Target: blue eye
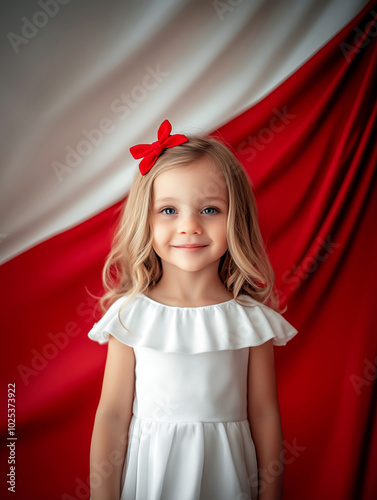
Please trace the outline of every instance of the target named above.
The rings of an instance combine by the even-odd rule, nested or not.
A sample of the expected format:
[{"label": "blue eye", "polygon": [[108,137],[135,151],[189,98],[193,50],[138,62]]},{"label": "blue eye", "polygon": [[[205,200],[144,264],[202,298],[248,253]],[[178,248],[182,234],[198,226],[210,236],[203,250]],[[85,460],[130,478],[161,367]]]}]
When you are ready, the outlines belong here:
[{"label": "blue eye", "polygon": [[172,215],[171,213],[167,213],[164,211],[168,210],[172,210],[175,211],[175,209],[171,207],[167,207],[163,209],[162,208],[161,213],[165,213],[167,215]]},{"label": "blue eye", "polygon": [[[171,207],[166,207],[162,209],[161,209],[160,213],[164,213],[166,215],[175,215],[176,211],[177,210]],[[205,215],[214,215],[219,212],[220,212],[217,208],[213,207],[208,207],[202,210],[204,211],[203,212],[210,210],[215,211],[211,213],[205,213]],[[174,211],[169,213],[167,213],[169,212],[165,212],[169,210]]]},{"label": "blue eye", "polygon": [[[208,207],[204,209],[204,211],[207,210],[214,210],[215,212],[219,212],[219,210],[214,207]],[[211,214],[207,214],[210,215],[214,215],[213,213]]]}]

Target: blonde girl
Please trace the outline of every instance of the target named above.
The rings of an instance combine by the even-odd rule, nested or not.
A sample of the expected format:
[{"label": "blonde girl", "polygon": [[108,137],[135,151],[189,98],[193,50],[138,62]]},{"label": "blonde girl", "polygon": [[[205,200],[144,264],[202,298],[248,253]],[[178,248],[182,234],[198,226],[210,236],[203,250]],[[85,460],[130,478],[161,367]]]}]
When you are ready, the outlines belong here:
[{"label": "blonde girl", "polygon": [[[259,229],[256,204],[249,180],[242,166],[227,147],[215,139],[171,134],[171,125],[166,119],[159,128],[157,142],[131,147],[131,153],[141,161],[119,221],[112,248],[103,270],[105,293],[99,302],[105,315],[89,331],[89,338],[102,344],[109,343],[101,396],[95,418],[90,455],[92,500],[277,500],[282,498],[284,467],[284,450],[275,374],[273,345],[285,345],[298,331],[280,315],[272,270]],[[274,464],[274,474],[266,478],[265,472]]]}]

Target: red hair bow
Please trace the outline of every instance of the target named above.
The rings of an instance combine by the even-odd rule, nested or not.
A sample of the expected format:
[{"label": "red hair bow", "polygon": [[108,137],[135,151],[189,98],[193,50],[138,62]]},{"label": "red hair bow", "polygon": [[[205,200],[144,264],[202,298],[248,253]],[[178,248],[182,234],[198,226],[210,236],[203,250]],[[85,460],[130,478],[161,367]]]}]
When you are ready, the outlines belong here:
[{"label": "red hair bow", "polygon": [[188,138],[184,135],[179,134],[171,135],[170,134],[172,127],[169,121],[165,120],[160,126],[158,130],[158,140],[151,144],[144,144],[136,145],[130,148],[130,152],[135,159],[143,158],[139,165],[140,172],[143,176],[150,170],[157,160],[158,158],[165,149],[173,147],[188,142]]}]

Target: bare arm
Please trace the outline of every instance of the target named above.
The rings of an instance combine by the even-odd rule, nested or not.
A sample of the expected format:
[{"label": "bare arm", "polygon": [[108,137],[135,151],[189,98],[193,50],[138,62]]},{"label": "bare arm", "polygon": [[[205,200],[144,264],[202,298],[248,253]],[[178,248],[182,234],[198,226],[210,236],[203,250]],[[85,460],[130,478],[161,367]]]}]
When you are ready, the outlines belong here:
[{"label": "bare arm", "polygon": [[121,492],[121,478],[128,441],[128,431],[132,413],[132,407],[134,395],[135,377],[134,371],[135,365],[134,353],[132,348],[123,344],[110,335],[109,337],[108,350],[100,401],[96,413],[92,437],[90,455],[91,500],[119,500]]},{"label": "bare arm", "polygon": [[256,449],[258,466],[259,488],[259,500],[282,500],[284,470],[283,455],[283,438],[277,392],[272,339],[259,346],[249,348],[248,391],[248,415],[252,436]]}]

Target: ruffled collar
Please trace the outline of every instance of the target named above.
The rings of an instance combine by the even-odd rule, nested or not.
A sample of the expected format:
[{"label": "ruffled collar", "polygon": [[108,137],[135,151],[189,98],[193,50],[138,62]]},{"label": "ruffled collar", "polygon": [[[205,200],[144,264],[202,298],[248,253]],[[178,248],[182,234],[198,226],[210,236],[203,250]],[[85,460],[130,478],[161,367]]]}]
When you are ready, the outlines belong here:
[{"label": "ruffled collar", "polygon": [[234,298],[227,301],[215,304],[208,305],[202,306],[189,306],[185,307],[179,306],[174,306],[161,303],[152,299],[144,294],[139,294],[141,297],[151,302],[156,305],[168,308],[187,309],[199,309],[217,306],[221,306],[230,302],[235,301],[235,299]]},{"label": "ruffled collar", "polygon": [[[107,342],[110,334],[123,343],[135,348],[140,347],[150,348],[163,352],[190,353],[198,353],[241,348],[259,345],[273,338],[273,345],[284,345],[299,332],[280,314],[246,295],[220,303],[205,306],[191,307],[183,307],[167,305],[156,301],[143,294],[138,294],[120,310],[127,297],[123,297],[114,302],[104,315],[92,328],[88,334],[89,338],[103,344]],[[122,323],[131,331],[129,332],[124,328],[119,320],[119,310]]]}]

